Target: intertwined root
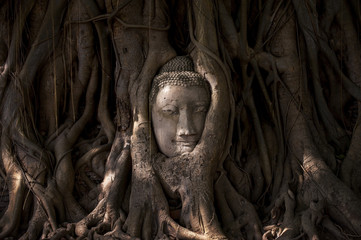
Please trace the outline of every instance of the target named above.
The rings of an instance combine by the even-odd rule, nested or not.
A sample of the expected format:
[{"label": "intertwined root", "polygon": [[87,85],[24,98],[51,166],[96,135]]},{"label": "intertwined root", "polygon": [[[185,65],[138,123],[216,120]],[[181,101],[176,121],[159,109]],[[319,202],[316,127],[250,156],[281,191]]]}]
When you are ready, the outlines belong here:
[{"label": "intertwined root", "polygon": [[[39,198],[34,199],[37,201],[46,201],[47,197],[44,195],[44,191],[38,191],[43,188],[45,173],[44,171],[45,167],[43,160],[47,158],[46,156],[42,159],[42,153],[37,146],[33,144],[25,137],[19,138],[19,136],[23,136],[22,131],[17,128],[7,128],[2,131],[1,144],[2,158],[6,173],[7,184],[9,192],[9,204],[7,209],[0,221],[0,238],[2,238],[17,233],[17,228],[24,214],[24,211],[30,211],[27,206],[32,197],[39,193]],[[31,176],[37,176],[34,178]]]},{"label": "intertwined root", "polygon": [[0,223],[0,238],[4,238],[10,235],[14,232],[16,232],[16,230],[20,221],[22,210],[23,201],[25,196],[25,189],[26,189],[23,176],[20,170],[16,166],[12,166],[7,173],[7,184],[9,191],[9,204],[7,210],[1,218]]},{"label": "intertwined root", "polygon": [[37,239],[41,234],[43,230],[44,226],[44,225],[47,221],[47,217],[43,209],[38,201],[35,201],[34,204],[34,211],[35,211],[29,223],[29,226],[26,232],[22,235],[20,239],[22,240],[26,240]]},{"label": "intertwined root", "polygon": [[249,202],[235,190],[228,178],[222,173],[217,180],[214,186],[217,206],[220,211],[221,218],[224,230],[229,238],[234,239],[242,239],[241,228],[245,230],[247,239],[261,239],[261,224],[259,218],[255,209],[253,205]]},{"label": "intertwined root", "polygon": [[98,224],[104,218],[106,205],[106,199],[102,199],[98,204],[96,208],[89,214],[81,220],[75,224],[75,234],[80,237],[84,237],[87,236],[90,229]]},{"label": "intertwined root", "polygon": [[[153,165],[156,175],[162,185],[163,190],[168,195],[181,200],[181,212],[179,222],[188,230],[186,231],[175,223],[176,222],[169,217],[169,210],[164,216],[168,216],[163,220],[169,225],[170,229],[176,230],[178,228],[183,230],[182,234],[186,234],[188,236],[196,234],[199,238],[218,239],[222,239],[226,238],[220,227],[216,214],[214,206],[212,182],[212,177],[207,174],[206,164],[201,164],[202,160],[202,157],[186,154],[173,158],[166,158],[160,153],[155,159]],[[202,169],[194,170],[200,166],[203,166]]]}]

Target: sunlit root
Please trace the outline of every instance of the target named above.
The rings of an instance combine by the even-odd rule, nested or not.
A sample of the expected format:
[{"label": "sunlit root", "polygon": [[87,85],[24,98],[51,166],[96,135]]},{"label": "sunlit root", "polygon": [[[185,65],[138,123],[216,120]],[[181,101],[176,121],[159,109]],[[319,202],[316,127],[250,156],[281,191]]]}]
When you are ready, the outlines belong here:
[{"label": "sunlit root", "polygon": [[[106,163],[110,165],[114,164],[112,167],[108,168],[101,186],[102,188],[102,192],[99,196],[101,199],[95,209],[89,214],[76,224],[75,230],[75,234],[80,237],[81,236],[85,237],[94,232],[101,233],[106,232],[105,229],[109,230],[114,229],[115,222],[120,221],[124,223],[126,217],[120,206],[125,194],[126,185],[128,184],[128,177],[130,170],[131,163],[130,159],[129,146],[127,142],[115,141],[123,147],[123,152],[113,148]],[[117,134],[117,138],[119,141],[119,134]]]},{"label": "sunlit root", "polygon": [[112,239],[117,238],[127,240],[139,240],[139,238],[135,238],[130,236],[127,234],[122,230],[123,222],[119,219],[115,222],[114,227],[115,228],[111,231],[107,233],[102,236],[104,239]]},{"label": "sunlit root", "polygon": [[[204,235],[199,234],[188,229],[183,227],[174,221],[167,213],[160,211],[160,213],[158,217],[159,221],[158,226],[159,226],[158,233],[156,237],[156,239],[177,239],[196,240],[201,240],[212,239],[211,237]],[[220,238],[214,238],[217,239],[222,239]]]},{"label": "sunlit root", "polygon": [[[292,233],[289,232],[293,230],[291,228],[283,227],[279,226],[281,225],[268,225],[270,226],[265,226],[264,229],[265,232],[262,237],[262,240],[266,240],[281,239],[286,240],[292,238],[296,238],[296,239],[300,236],[292,237],[296,234]],[[299,235],[301,236],[303,235]]]},{"label": "sunlit root", "polygon": [[[317,153],[312,151],[312,147],[311,149],[306,149],[303,158],[303,165],[305,173],[304,176],[305,179],[304,183],[307,195],[304,195],[306,204],[307,202],[311,209],[317,207],[320,203],[324,204],[331,219],[346,228],[354,234],[361,234],[361,226],[359,217],[361,214],[361,202],[357,195],[347,187],[345,185],[340,179],[336,177],[326,164],[320,158]],[[319,209],[323,209],[320,206]],[[347,202],[347,204],[343,203]]]},{"label": "sunlit root", "polygon": [[0,238],[4,238],[10,235],[17,227],[20,221],[22,210],[22,206],[25,194],[25,184],[23,176],[19,168],[15,164],[8,169],[7,174],[7,184],[9,191],[9,204],[6,211],[0,220]]},{"label": "sunlit root", "polygon": [[[180,199],[182,203],[182,207],[180,219],[181,224],[192,231],[206,238],[224,239],[225,235],[221,229],[215,212],[213,197],[213,190],[211,185],[212,181],[212,177],[208,175],[202,175],[202,171],[194,171],[197,167],[202,165],[202,157],[184,154],[178,157],[170,158],[166,158],[160,153],[154,160],[153,166],[157,176],[165,192],[173,198]],[[183,168],[179,168],[178,166],[183,166]],[[209,182],[205,180],[209,178]]]},{"label": "sunlit root", "polygon": [[[139,201],[133,201],[133,203],[137,204],[137,211],[133,212],[136,215],[129,215],[122,229],[131,236],[138,237],[142,239],[197,239],[201,240],[212,239],[223,239],[218,235],[210,235],[213,233],[200,234],[181,226],[170,217],[168,203],[160,185],[156,178],[153,178],[152,182],[152,195],[150,197],[149,201],[144,201],[145,199]],[[152,222],[156,222],[154,230]],[[117,228],[120,229],[119,225]]]}]

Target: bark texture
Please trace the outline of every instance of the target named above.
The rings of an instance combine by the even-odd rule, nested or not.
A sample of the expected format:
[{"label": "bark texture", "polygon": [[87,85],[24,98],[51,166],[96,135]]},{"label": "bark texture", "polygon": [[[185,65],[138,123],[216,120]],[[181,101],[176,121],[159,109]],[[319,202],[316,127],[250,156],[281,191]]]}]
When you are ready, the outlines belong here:
[{"label": "bark texture", "polygon": [[[355,0],[238,0],[2,0],[0,4],[0,143],[1,154],[0,175],[0,239],[256,239],[361,239],[361,64],[361,4]],[[169,158],[159,151],[153,132],[150,112],[149,93],[153,79],[163,65],[176,56],[191,57],[197,71],[209,82],[211,90],[210,103],[201,137],[193,151]]]}]

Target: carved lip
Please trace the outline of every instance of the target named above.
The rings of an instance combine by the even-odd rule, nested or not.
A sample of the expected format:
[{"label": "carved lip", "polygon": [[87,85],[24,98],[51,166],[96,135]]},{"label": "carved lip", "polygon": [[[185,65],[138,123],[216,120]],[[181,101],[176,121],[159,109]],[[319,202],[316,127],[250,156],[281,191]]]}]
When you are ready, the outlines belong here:
[{"label": "carved lip", "polygon": [[190,141],[180,140],[175,142],[178,144],[184,146],[190,147],[194,147],[197,143],[199,141]]}]

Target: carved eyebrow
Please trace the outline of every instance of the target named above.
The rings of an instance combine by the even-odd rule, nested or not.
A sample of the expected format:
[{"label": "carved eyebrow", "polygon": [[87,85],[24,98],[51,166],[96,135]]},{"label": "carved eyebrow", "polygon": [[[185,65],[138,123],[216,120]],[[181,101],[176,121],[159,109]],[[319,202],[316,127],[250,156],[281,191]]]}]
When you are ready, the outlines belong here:
[{"label": "carved eyebrow", "polygon": [[177,106],[177,102],[179,101],[172,99],[165,99],[159,104],[160,108],[162,108],[168,105],[171,105],[176,107]]},{"label": "carved eyebrow", "polygon": [[193,103],[197,106],[208,106],[209,104],[209,102],[207,101],[198,101]]}]

